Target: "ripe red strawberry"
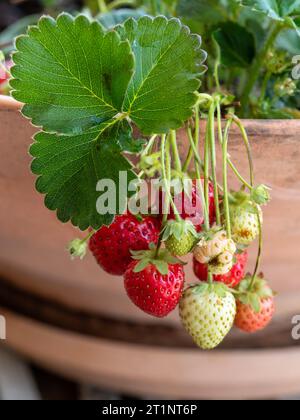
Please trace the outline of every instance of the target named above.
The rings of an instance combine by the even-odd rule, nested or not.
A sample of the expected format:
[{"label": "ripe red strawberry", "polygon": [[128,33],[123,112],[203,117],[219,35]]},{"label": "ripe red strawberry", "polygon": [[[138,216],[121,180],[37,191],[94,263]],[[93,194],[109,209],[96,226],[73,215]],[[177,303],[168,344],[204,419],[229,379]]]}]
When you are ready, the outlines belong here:
[{"label": "ripe red strawberry", "polygon": [[129,266],[124,275],[124,285],[128,296],[135,305],[145,312],[156,317],[165,317],[176,308],[182,295],[184,284],[184,271],[182,266],[175,257],[173,257],[164,250],[160,251],[158,256],[155,255],[155,250],[144,251],[134,253],[134,258],[141,260],[139,261],[133,261]]},{"label": "ripe red strawberry", "polygon": [[128,213],[128,214],[117,216],[114,221],[110,226],[103,226],[93,235],[89,242],[89,247],[100,266],[107,272],[114,275],[123,275],[132,260],[130,250],[142,250],[149,247],[149,243],[157,243],[160,233],[158,220],[152,217],[143,217],[140,222],[138,218]]},{"label": "ripe red strawberry", "polygon": [[[175,196],[174,199],[175,204],[180,213],[181,218],[185,220],[190,220],[194,225],[197,232],[201,231],[202,226],[204,222],[204,216],[202,203],[201,196],[199,189],[198,180],[194,179],[192,181],[191,190],[190,194],[183,191]],[[210,224],[212,225],[215,221],[215,211],[214,198],[213,185],[209,182],[209,210]],[[163,194],[160,193],[159,197],[160,205],[160,212],[162,211],[163,201]],[[168,219],[175,219],[174,212],[172,208],[170,208],[170,214],[168,215]]]},{"label": "ripe red strawberry", "polygon": [[251,276],[247,276],[240,284],[239,289],[240,295],[238,295],[237,304],[237,312],[235,320],[235,326],[247,333],[253,333],[263,329],[270,323],[273,317],[275,310],[274,296],[272,291],[265,280],[261,277],[257,276],[250,290],[249,287],[252,280]]},{"label": "ripe red strawberry", "polygon": [[[213,278],[215,282],[220,282],[225,284],[233,288],[237,286],[242,280],[244,278],[246,266],[248,259],[248,254],[245,250],[242,254],[236,254],[236,262],[228,273],[224,275],[214,275]],[[202,264],[194,258],[193,261],[193,266],[194,272],[197,277],[200,281],[207,282],[208,271],[207,264]]]}]

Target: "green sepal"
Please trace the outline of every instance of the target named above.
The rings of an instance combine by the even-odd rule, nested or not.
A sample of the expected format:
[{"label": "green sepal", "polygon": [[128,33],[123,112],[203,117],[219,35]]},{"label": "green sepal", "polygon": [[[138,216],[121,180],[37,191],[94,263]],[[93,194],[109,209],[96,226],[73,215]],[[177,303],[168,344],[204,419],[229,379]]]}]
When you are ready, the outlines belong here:
[{"label": "green sepal", "polygon": [[198,241],[198,235],[192,222],[187,220],[175,221],[177,220],[172,220],[168,221],[163,231],[163,235],[162,240],[165,241],[169,238],[174,236],[176,240],[180,241],[186,234],[190,234],[194,236],[196,241],[197,239]]},{"label": "green sepal", "polygon": [[236,192],[231,192],[230,196],[229,197],[229,201],[231,208],[237,208],[242,209],[250,213],[257,214],[257,207],[255,202],[251,200],[251,195],[241,190]]},{"label": "green sepal", "polygon": [[262,184],[255,187],[253,188],[250,195],[250,199],[256,203],[256,204],[261,205],[267,204],[271,199],[269,191],[272,189]]},{"label": "green sepal", "polygon": [[221,298],[223,298],[227,295],[225,294],[229,292],[231,293],[231,291],[228,286],[222,283],[217,282],[209,283],[206,282],[201,284],[191,286],[193,289],[193,293],[198,294],[209,294],[214,293]]},{"label": "green sepal", "polygon": [[87,250],[87,243],[84,239],[76,238],[77,239],[73,239],[69,244],[68,243],[67,250],[70,254],[72,260],[76,258],[77,257],[81,259],[82,259],[85,257]]},{"label": "green sepal", "polygon": [[213,226],[213,227],[208,230],[209,231],[202,230],[198,235],[199,242],[201,240],[205,240],[206,242],[212,240],[216,234],[217,233],[224,229],[223,228],[222,226]]},{"label": "green sepal", "polygon": [[242,303],[246,305],[250,305],[255,312],[259,314],[261,307],[261,301],[264,299],[269,298],[274,296],[274,293],[269,286],[266,280],[264,279],[262,274],[256,276],[250,289],[250,286],[252,282],[252,275],[247,275],[242,281],[239,285],[237,289],[238,295],[238,300]]},{"label": "green sepal", "polygon": [[147,266],[151,264],[155,266],[160,273],[160,274],[164,275],[168,275],[168,266],[175,264],[185,265],[186,264],[177,258],[170,254],[170,252],[166,249],[159,249],[158,253],[157,251],[155,243],[151,243],[148,250],[136,251],[131,250],[132,258],[135,260],[139,261],[135,267],[133,271],[136,273],[143,271]]}]

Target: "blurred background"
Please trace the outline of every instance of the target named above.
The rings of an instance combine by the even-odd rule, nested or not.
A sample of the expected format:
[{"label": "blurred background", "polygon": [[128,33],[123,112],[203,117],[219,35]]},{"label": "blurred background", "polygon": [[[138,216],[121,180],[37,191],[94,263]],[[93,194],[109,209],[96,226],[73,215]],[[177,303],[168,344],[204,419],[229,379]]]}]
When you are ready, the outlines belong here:
[{"label": "blurred background", "polygon": [[[277,314],[271,326],[265,331],[254,336],[246,336],[234,330],[217,351],[209,353],[199,351],[180,326],[176,312],[163,321],[155,320],[137,310],[126,298],[121,280],[103,273],[89,255],[83,262],[71,261],[65,249],[68,242],[79,234],[73,226],[60,224],[54,214],[45,209],[42,198],[34,190],[34,177],[29,171],[30,160],[27,151],[36,129],[19,114],[19,104],[0,97],[0,339],[0,399],[148,399],[152,398],[199,399],[245,399],[260,398],[283,399],[300,399],[300,339],[293,328],[297,327],[297,316],[300,312],[299,259],[299,232],[300,188],[299,120],[246,122],[252,145],[258,180],[272,187],[273,200],[265,215],[265,233],[264,270],[274,288],[279,294],[277,301]],[[2,0],[0,4],[0,48],[9,60],[14,37],[24,32],[27,26],[36,22],[41,14],[48,13],[54,16],[63,10],[73,13],[82,12],[90,16],[95,16],[107,26],[120,22],[129,16],[149,12],[149,6],[161,5],[159,1],[121,1],[122,8],[111,14],[101,14],[102,2],[97,0],[76,1],[66,0]],[[247,167],[238,132],[232,134],[232,155],[242,169]],[[171,15],[173,1],[164,1],[164,6]],[[188,281],[196,281],[190,267],[187,272]],[[250,255],[250,267],[255,262],[255,246]],[[182,153],[186,152],[185,142],[182,138]],[[138,10],[130,8],[134,4],[138,6]]]}]

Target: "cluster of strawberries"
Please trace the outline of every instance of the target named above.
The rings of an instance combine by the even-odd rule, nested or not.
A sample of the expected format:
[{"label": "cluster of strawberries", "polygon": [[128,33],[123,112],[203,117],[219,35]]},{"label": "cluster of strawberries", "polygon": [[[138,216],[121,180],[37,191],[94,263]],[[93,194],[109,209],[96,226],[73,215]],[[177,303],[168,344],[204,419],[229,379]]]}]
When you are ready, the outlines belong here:
[{"label": "cluster of strawberries", "polygon": [[[273,293],[262,275],[251,276],[245,273],[248,256],[247,247],[259,235],[259,224],[263,220],[260,206],[244,193],[236,193],[237,199],[243,194],[243,200],[238,199],[231,206],[231,221],[232,239],[228,239],[226,232],[222,227],[214,224],[215,217],[213,188],[209,184],[210,222],[212,227],[208,232],[203,229],[203,217],[200,213],[191,218],[184,211],[180,214],[181,222],[176,221],[172,210],[162,230],[161,217],[143,216],[137,217],[129,213],[117,216],[110,226],[103,226],[90,237],[89,247],[101,267],[107,272],[113,275],[124,275],[124,285],[128,296],[135,305],[148,314],[158,317],[165,317],[179,305],[179,312],[183,324],[198,346],[204,349],[212,349],[221,343],[234,324],[244,332],[255,332],[266,327],[272,319],[274,312],[274,300]],[[184,291],[185,282],[184,263],[177,258],[193,252],[193,266],[195,275],[201,281],[196,284],[188,284]],[[184,196],[184,202],[195,201],[197,192],[193,187],[190,197]],[[70,252],[78,252],[73,242]],[[208,273],[213,276],[213,281],[208,282]],[[198,222],[191,223],[190,218]]]}]

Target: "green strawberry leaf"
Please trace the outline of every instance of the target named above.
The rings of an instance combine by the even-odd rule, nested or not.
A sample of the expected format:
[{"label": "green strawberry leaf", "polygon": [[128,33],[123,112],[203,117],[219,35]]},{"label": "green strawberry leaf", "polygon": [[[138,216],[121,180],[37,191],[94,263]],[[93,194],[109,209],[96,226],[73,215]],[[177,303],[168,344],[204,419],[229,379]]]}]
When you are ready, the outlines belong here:
[{"label": "green strawberry leaf", "polygon": [[[97,230],[103,224],[109,225],[114,218],[113,214],[99,214],[95,206],[100,193],[96,191],[97,182],[102,179],[111,179],[118,184],[119,180],[119,171],[126,171],[128,175],[128,182],[134,179],[135,175],[131,170],[131,165],[127,159],[120,154],[123,137],[128,138],[131,129],[127,122],[106,123],[77,135],[52,134],[41,132],[35,136],[35,142],[31,147],[30,152],[33,157],[32,168],[33,173],[39,175],[35,186],[39,192],[46,195],[44,204],[51,210],[57,210],[57,218],[64,223],[70,220],[83,231],[90,226]],[[116,200],[118,203],[118,190]],[[125,209],[119,209],[120,213]]]},{"label": "green strawberry leaf", "polygon": [[238,9],[239,5],[236,0],[207,0],[203,1],[195,0],[179,0],[177,8],[177,12],[179,16],[187,18],[204,22],[206,24],[214,24],[226,20],[232,11],[233,13]]},{"label": "green strawberry leaf", "polygon": [[105,33],[98,22],[91,23],[87,18],[81,15],[75,19],[67,14],[62,14],[55,20],[49,17],[44,17],[39,20],[38,26],[30,27],[27,35],[19,37],[16,42],[17,51],[13,57],[15,65],[11,71],[14,78],[11,82],[13,97],[25,104],[22,111],[24,115],[32,119],[33,124],[42,127],[46,131],[53,131],[66,134],[79,134],[85,130],[109,120],[115,116],[121,111],[123,99],[133,72],[134,60],[128,41],[121,41],[116,32]]},{"label": "green strawberry leaf", "polygon": [[154,19],[144,16],[137,21],[130,19],[123,25],[116,28],[123,41],[129,40],[138,66],[129,84],[122,109],[129,114],[131,119],[140,129],[144,134],[161,133],[167,132],[171,129],[176,129],[182,126],[184,121],[192,116],[192,108],[196,101],[195,91],[201,86],[199,78],[205,68],[202,64],[206,58],[206,53],[200,49],[202,39],[196,35],[191,35],[187,27],[183,26],[179,20],[160,17]]},{"label": "green strawberry leaf", "polygon": [[274,20],[281,21],[286,17],[291,15],[300,13],[300,0],[241,0],[241,4],[245,6],[249,7],[253,10],[264,13],[265,14]]},{"label": "green strawberry leaf", "polygon": [[243,27],[236,23],[232,22],[226,22],[219,27],[213,34],[216,41],[220,47],[221,57],[221,63],[228,67],[233,67],[248,68],[251,64],[255,56],[255,41],[254,36]]}]

